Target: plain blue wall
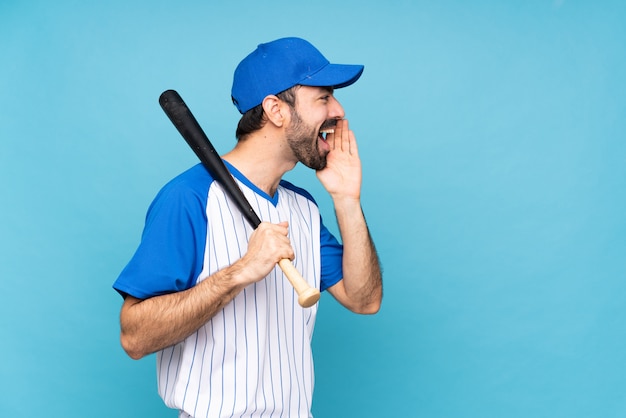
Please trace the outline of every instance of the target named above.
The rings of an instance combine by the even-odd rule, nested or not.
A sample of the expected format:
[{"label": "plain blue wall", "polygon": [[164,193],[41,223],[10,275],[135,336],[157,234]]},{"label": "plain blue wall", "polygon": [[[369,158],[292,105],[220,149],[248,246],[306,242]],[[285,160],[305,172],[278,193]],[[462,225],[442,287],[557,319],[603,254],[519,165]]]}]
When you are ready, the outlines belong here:
[{"label": "plain blue wall", "polygon": [[[0,281],[1,285],[0,417],[174,417],[156,395],[154,357],[135,362],[126,357],[118,343],[118,311],[122,300],[110,286],[137,246],[147,207],[161,185],[196,161],[157,104],[158,95],[171,87],[180,92],[220,151],[232,147],[238,114],[228,99],[232,72],[238,61],[259,43],[287,35],[308,38],[334,62],[366,64],[365,74],[355,86],[336,92],[358,137],[364,168],[363,205],[385,269],[385,301],[379,316],[361,317],[348,313],[324,295],[314,341],[317,375],[314,411],[317,417],[626,417],[626,5],[619,1],[532,0],[528,1],[273,1],[269,2],[149,1],[1,1],[0,6]],[[299,167],[288,177],[313,191],[330,220],[333,210],[313,174]]]}]

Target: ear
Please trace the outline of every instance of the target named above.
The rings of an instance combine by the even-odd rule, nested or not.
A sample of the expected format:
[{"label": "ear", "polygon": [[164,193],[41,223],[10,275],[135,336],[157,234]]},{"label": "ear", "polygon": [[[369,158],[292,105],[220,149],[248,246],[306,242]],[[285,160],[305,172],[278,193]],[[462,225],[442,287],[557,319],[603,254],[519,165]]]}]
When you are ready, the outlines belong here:
[{"label": "ear", "polygon": [[274,95],[268,95],[263,99],[262,105],[264,112],[269,122],[273,124],[277,127],[282,127],[287,120],[290,116],[290,112],[287,104]]}]

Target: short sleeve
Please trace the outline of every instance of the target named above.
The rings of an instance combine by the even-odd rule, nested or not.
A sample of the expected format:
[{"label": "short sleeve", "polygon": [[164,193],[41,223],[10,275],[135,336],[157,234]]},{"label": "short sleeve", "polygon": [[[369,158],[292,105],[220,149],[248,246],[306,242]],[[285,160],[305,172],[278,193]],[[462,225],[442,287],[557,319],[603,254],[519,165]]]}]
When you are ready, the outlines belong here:
[{"label": "short sleeve", "polygon": [[202,269],[207,230],[206,203],[210,181],[197,182],[187,179],[174,179],[162,189],[150,206],[139,246],[131,259],[112,286],[122,295],[130,295],[142,299],[187,289],[193,286]]},{"label": "short sleeve", "polygon": [[321,279],[320,290],[323,291],[339,282],[343,277],[342,265],[343,251],[343,247],[324,225],[320,219],[320,240],[321,262]]}]

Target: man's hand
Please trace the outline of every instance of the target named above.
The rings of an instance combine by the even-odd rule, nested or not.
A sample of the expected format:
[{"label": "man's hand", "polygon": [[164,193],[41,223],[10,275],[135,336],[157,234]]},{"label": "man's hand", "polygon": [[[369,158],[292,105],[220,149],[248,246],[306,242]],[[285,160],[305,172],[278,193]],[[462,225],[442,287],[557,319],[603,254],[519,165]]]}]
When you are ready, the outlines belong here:
[{"label": "man's hand", "polygon": [[348,121],[345,119],[338,121],[333,133],[327,134],[327,142],[331,149],[327,156],[327,165],[324,169],[317,171],[317,177],[334,200],[350,199],[358,201],[360,197],[362,173],[361,165],[354,133],[349,128]]},{"label": "man's hand", "polygon": [[242,284],[246,285],[260,280],[267,276],[281,259],[288,259],[293,260],[295,256],[288,235],[288,222],[283,222],[276,224],[266,222],[262,222],[253,232],[249,240],[247,252],[236,264],[241,274]]},{"label": "man's hand", "polygon": [[136,359],[178,343],[196,331],[228,303],[246,286],[262,279],[268,275],[281,258],[293,259],[294,255],[288,236],[288,222],[276,224],[264,222],[251,234],[247,253],[234,264],[213,274],[187,290],[153,297],[143,300],[127,296],[122,307],[120,319],[121,325],[121,343],[130,357]]},{"label": "man's hand", "polygon": [[353,312],[364,314],[375,314],[380,308],[382,296],[382,278],[379,261],[360,205],[362,170],[354,133],[349,128],[347,120],[339,120],[334,132],[326,137],[331,149],[327,157],[327,167],[317,172],[319,180],[332,197],[344,249],[343,258],[343,279],[328,290],[338,301]]}]

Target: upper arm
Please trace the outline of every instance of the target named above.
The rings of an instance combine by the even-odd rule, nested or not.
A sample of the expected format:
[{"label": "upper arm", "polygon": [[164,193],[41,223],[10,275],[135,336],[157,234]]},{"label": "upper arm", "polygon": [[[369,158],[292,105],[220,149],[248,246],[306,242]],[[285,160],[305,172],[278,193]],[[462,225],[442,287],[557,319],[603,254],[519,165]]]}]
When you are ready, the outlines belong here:
[{"label": "upper arm", "polygon": [[337,301],[346,308],[355,313],[359,313],[358,308],[351,300],[346,291],[343,278],[335,284],[328,288],[327,290],[333,297]]},{"label": "upper arm", "polygon": [[349,300],[346,294],[343,278],[333,285],[326,289],[333,297],[335,299],[341,304],[345,307],[351,310],[349,306]]},{"label": "upper arm", "polygon": [[130,311],[134,306],[142,301],[142,300],[129,295],[127,295],[124,299],[120,312],[120,324],[123,332],[125,330],[125,326],[128,322]]},{"label": "upper arm", "polygon": [[380,298],[373,298],[368,295],[362,297],[359,295],[355,297],[351,297],[346,290],[344,279],[343,279],[327,289],[330,294],[342,305],[349,310],[358,314],[374,314],[378,312],[380,308]]},{"label": "upper arm", "polygon": [[149,208],[140,244],[134,254],[117,279],[113,287],[123,295],[130,295],[142,299],[187,289],[193,286],[202,269],[207,232],[207,218],[206,214],[207,190],[205,185],[198,186],[199,181],[194,182],[178,180],[170,183],[161,190]]}]

